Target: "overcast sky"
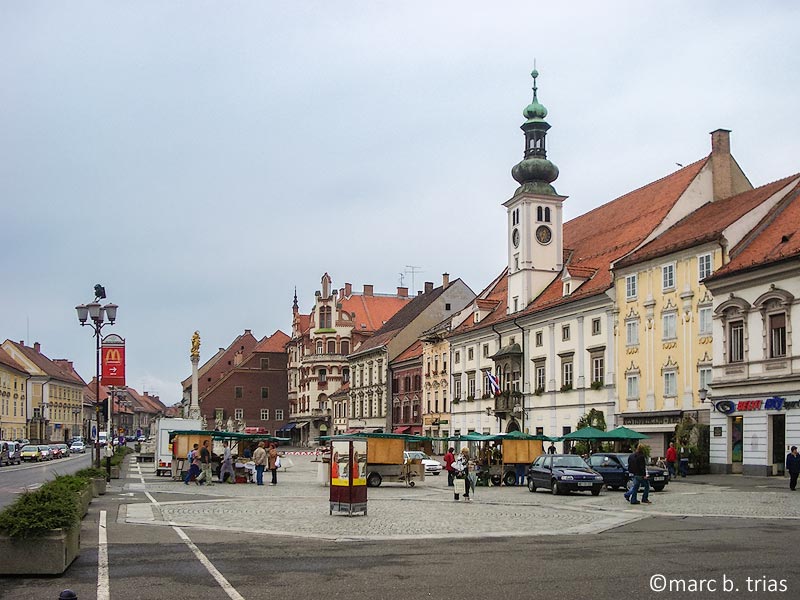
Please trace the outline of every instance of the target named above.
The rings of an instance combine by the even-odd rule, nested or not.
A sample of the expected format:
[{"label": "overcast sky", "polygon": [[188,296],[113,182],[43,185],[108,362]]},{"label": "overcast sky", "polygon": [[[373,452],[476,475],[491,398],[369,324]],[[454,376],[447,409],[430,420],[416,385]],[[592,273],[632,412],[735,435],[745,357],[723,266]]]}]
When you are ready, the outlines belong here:
[{"label": "overcast sky", "polygon": [[478,292],[505,266],[505,202],[517,188],[509,169],[523,157],[522,110],[530,101],[534,58],[539,72],[539,99],[549,110],[548,156],[561,170],[555,189],[566,196],[565,217],[572,218],[709,154],[712,129],[732,129],[732,152],[755,186],[798,172],[800,45],[797,34],[800,6],[792,2],[501,2],[440,1],[372,2],[39,1],[0,3],[0,179],[3,242],[0,257],[0,339],[41,343],[47,357],[72,359],[87,382],[94,374],[94,343],[89,329],[78,326],[74,306],[93,300],[92,287],[100,282],[119,309],[117,326],[103,330],[126,337],[128,385],[172,403],[180,399],[180,380],[190,375],[190,337],[196,328],[202,335],[201,362],[248,328],[259,337],[291,329],[291,306],[295,285],[303,313],[309,311],[322,274],[329,271],[335,286],[373,284],[376,292],[394,292],[407,265],[416,266],[415,289],[447,272]]}]

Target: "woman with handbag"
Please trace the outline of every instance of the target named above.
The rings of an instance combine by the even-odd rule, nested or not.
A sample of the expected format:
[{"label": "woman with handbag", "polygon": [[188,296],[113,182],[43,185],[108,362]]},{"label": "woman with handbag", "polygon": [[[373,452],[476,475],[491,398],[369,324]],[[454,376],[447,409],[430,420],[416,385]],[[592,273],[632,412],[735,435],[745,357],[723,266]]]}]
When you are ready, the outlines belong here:
[{"label": "woman with handbag", "polygon": [[469,494],[470,489],[469,476],[469,451],[467,447],[463,447],[457,459],[453,462],[452,466],[455,473],[454,484],[454,501],[458,501],[461,494],[463,494],[465,501],[471,501]]}]

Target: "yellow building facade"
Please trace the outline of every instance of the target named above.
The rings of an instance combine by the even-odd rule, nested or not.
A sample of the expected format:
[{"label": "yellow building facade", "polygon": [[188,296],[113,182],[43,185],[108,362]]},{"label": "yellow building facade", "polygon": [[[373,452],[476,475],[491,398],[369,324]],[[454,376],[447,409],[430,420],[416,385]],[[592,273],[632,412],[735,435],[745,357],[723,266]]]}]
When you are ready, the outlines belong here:
[{"label": "yellow building facade", "polygon": [[26,438],[27,401],[26,384],[29,375],[6,353],[0,349],[0,440],[14,440]]}]

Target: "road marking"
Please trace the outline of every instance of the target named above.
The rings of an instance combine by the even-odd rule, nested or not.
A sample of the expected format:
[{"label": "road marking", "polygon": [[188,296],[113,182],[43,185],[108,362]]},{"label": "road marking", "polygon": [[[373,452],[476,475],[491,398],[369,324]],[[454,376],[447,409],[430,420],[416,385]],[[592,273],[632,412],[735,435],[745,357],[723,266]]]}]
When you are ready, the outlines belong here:
[{"label": "road marking", "polygon": [[[231,600],[245,600],[212,563],[192,541],[186,533],[178,526],[171,522],[170,524],[177,534],[186,544],[200,562],[217,582],[225,592]],[[144,494],[156,508],[160,508],[158,501],[145,489]],[[145,482],[138,464],[136,464],[139,473],[143,485]],[[98,600],[108,600],[102,599],[98,593]]]},{"label": "road marking", "polygon": [[110,596],[109,589],[109,576],[108,559],[107,542],[106,511],[101,509],[100,514],[99,528],[98,547],[98,572],[97,595],[97,600],[108,600]]}]

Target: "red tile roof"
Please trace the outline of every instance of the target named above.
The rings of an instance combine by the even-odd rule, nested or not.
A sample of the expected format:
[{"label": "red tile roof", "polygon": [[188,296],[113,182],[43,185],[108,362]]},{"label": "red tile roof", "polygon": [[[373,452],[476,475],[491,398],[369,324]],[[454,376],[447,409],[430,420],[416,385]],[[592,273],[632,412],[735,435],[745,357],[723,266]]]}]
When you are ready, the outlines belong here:
[{"label": "red tile roof", "polygon": [[252,352],[277,353],[286,353],[285,345],[292,339],[286,334],[280,330],[277,330],[270,336],[263,339],[257,344]]},{"label": "red tile roof", "polygon": [[586,281],[569,296],[563,296],[561,277],[555,277],[554,281],[522,311],[513,315],[507,315],[507,281],[501,293],[499,282],[491,296],[499,301],[498,307],[478,324],[472,324],[469,318],[456,332],[483,327],[605,292],[612,284],[611,263],[636,248],[662,221],[711,158],[706,157],[665,177],[624,195],[565,223],[563,229],[565,254],[568,258],[564,266],[572,273],[593,273],[592,277]]},{"label": "red tile roof", "polygon": [[9,340],[10,344],[11,343],[43,372],[53,379],[67,383],[85,385],[85,383],[72,368],[66,368],[53,361],[39,351],[38,353],[34,348]]},{"label": "red tile roof", "polygon": [[755,234],[731,250],[732,259],[728,264],[718,270],[710,279],[712,279],[791,258],[800,257],[800,184],[797,184],[791,191],[762,221],[756,229]]},{"label": "red tile roof", "polygon": [[626,266],[662,256],[712,240],[719,239],[726,228],[750,211],[764,202],[798,178],[797,174],[731,197],[703,205],[697,209],[646,245],[617,262],[617,266]]},{"label": "red tile roof", "polygon": [[421,340],[417,340],[393,360],[392,363],[395,363],[415,358],[421,357],[423,349]]},{"label": "red tile roof", "polygon": [[378,330],[387,322],[402,308],[412,301],[410,297],[384,296],[367,296],[354,294],[347,298],[343,298],[341,302],[343,310],[351,315],[355,313],[353,320],[353,326],[355,330],[361,332],[365,331],[374,332]]}]

